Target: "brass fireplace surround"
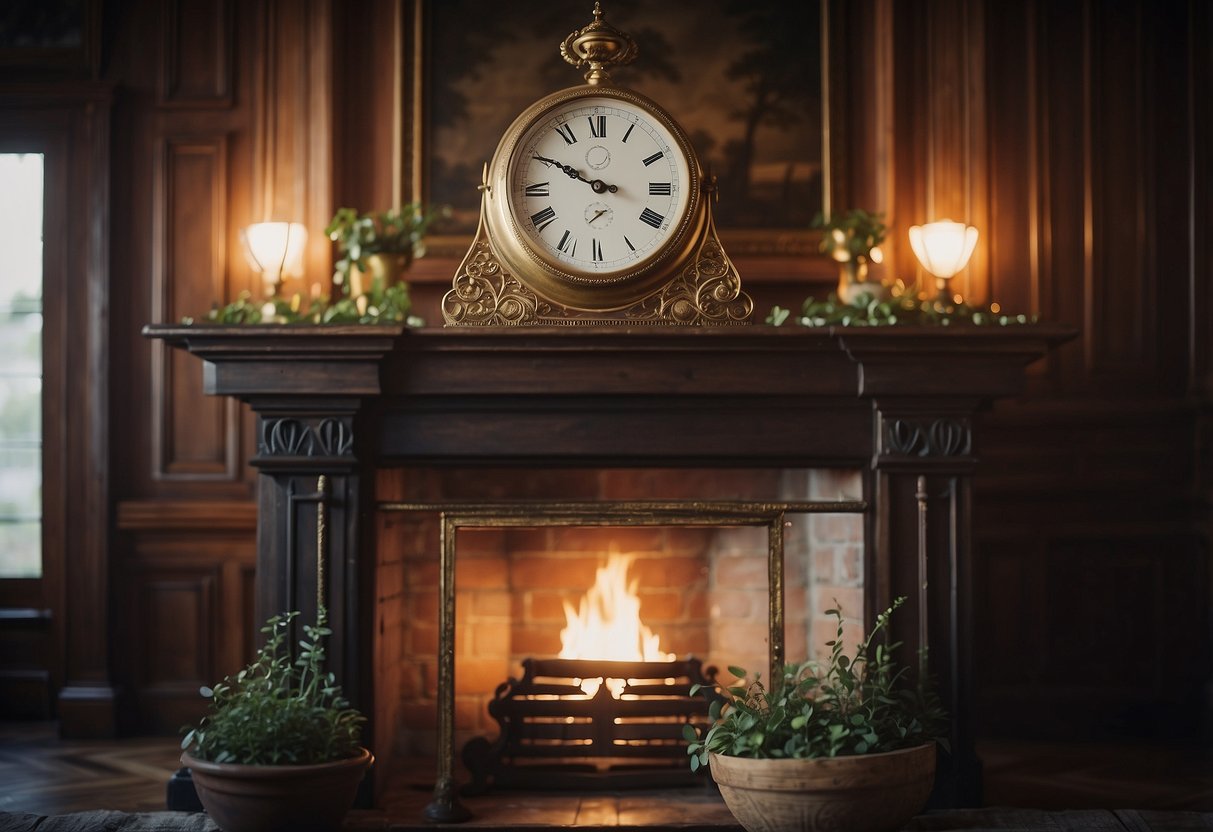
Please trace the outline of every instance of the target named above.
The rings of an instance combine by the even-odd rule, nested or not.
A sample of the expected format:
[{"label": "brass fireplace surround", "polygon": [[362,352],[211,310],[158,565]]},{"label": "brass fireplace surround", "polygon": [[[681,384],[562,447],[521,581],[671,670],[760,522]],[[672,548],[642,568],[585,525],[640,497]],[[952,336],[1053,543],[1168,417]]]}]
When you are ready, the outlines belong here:
[{"label": "brass fireplace surround", "polygon": [[653,526],[731,527],[742,526],[766,527],[767,532],[769,667],[768,679],[778,678],[784,663],[784,534],[787,514],[818,513],[860,513],[868,507],[865,501],[746,502],[742,501],[610,501],[581,502],[529,501],[493,503],[379,503],[377,509],[386,512],[437,512],[440,517],[440,537],[438,707],[439,747],[434,795],[424,814],[430,820],[440,822],[462,821],[471,816],[459,801],[454,775],[455,745],[455,572],[457,531],[462,528],[622,527]]}]

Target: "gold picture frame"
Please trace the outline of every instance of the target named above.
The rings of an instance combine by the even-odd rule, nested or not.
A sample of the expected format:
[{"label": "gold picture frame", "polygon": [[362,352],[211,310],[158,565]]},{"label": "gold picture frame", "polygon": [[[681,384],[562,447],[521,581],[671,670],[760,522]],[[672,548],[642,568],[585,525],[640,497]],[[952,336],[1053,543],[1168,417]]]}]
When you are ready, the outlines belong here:
[{"label": "gold picture frame", "polygon": [[[453,233],[438,231],[427,238],[428,257],[414,265],[414,278],[449,279],[472,241],[479,202],[475,187],[502,134],[526,104],[557,89],[578,84],[581,79],[560,60],[557,48],[563,35],[584,23],[568,4],[541,4],[546,18],[538,22],[520,7],[489,3],[492,13],[476,14],[471,6],[488,0],[407,0],[404,58],[402,173],[405,200],[453,204],[449,196],[458,192]],[[784,155],[779,162],[765,163],[746,187],[762,224],[736,222],[729,212],[730,192],[720,153],[736,140],[710,135],[714,125],[725,123],[725,117],[708,118],[736,107],[732,98],[713,101],[701,124],[688,106],[669,106],[696,144],[704,167],[718,174],[722,196],[715,210],[720,239],[744,277],[834,278],[836,267],[818,254],[819,234],[808,227],[817,211],[829,213],[839,156],[830,146],[829,0],[818,0],[811,23],[798,30],[778,27],[782,41],[765,45],[770,58],[789,56],[820,82],[803,117],[808,126],[780,142],[796,144],[809,132],[814,150],[797,159]],[[606,18],[623,29],[635,25],[642,53],[634,66],[645,67],[646,54],[659,80],[637,79],[635,73],[620,73],[620,81],[670,105],[682,98],[703,100],[731,65],[743,57],[741,40],[735,51],[702,48],[660,51],[667,33],[695,25],[725,31],[712,17],[714,4],[642,4],[632,0],[616,0],[605,5]],[[452,99],[475,108],[476,117],[465,119],[468,152],[452,148],[449,110]],[[517,71],[539,77],[534,84],[517,85]],[[461,167],[457,175],[448,176],[453,157]],[[804,42],[817,42],[820,50],[805,52]],[[778,205],[771,202],[772,188],[781,188]],[[811,203],[796,197],[809,192],[818,194]],[[464,189],[452,189],[451,180],[466,180]],[[792,205],[796,215],[778,219]],[[770,7],[793,8],[781,3],[771,0]],[[503,89],[514,92],[514,99],[499,93]],[[434,174],[443,165],[443,178]]]}]

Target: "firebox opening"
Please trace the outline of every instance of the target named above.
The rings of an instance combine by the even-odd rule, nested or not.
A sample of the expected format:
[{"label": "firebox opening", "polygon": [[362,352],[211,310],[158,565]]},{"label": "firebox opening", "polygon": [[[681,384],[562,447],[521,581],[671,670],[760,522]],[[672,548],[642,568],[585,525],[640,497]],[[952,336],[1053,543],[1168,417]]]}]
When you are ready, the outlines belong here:
[{"label": "firebox opening", "polygon": [[[454,731],[458,749],[473,741],[490,746],[502,740],[501,722],[490,710],[504,698],[523,699],[532,730],[519,739],[521,767],[551,768],[554,760],[567,770],[597,776],[663,760],[670,772],[688,772],[681,725],[703,720],[707,702],[695,697],[703,712],[689,709],[690,673],[718,665],[724,685],[734,680],[723,668],[737,665],[768,678],[771,602],[766,527],[715,523],[549,525],[520,522],[505,527],[460,527],[455,534]],[[863,598],[863,481],[861,471],[790,469],[630,469],[484,470],[436,469],[384,470],[378,488],[385,502],[476,503],[514,499],[543,502],[680,501],[838,501],[852,504],[844,511],[787,514],[784,527],[783,644],[787,659],[798,660],[834,635],[826,610],[838,604],[849,618],[848,645],[862,638]],[[379,511],[379,635],[375,649],[378,732],[405,759],[439,756],[441,743],[435,717],[439,694],[439,513]],[[584,660],[644,664],[619,673],[555,664]],[[570,645],[570,638],[594,624],[605,627],[588,653]],[[570,748],[587,752],[570,768]],[[475,772],[458,770],[459,782],[469,782]],[[657,782],[633,773],[646,786]]]}]

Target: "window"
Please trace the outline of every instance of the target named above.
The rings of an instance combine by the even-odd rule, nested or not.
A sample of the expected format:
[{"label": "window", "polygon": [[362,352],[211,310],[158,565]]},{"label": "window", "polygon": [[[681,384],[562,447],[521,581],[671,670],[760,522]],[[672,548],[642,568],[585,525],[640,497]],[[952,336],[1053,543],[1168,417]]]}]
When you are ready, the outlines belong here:
[{"label": "window", "polygon": [[40,578],[42,574],[42,434],[43,224],[44,156],[36,153],[0,153],[0,252],[5,253],[0,263],[0,578]]}]

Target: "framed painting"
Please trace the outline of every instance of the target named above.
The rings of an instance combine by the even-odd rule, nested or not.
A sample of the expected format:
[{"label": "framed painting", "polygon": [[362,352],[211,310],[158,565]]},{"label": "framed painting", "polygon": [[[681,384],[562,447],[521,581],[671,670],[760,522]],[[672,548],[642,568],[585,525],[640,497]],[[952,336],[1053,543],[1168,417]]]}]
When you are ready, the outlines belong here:
[{"label": "framed painting", "polygon": [[[611,0],[604,7],[606,21],[636,38],[640,54],[633,64],[613,71],[613,81],[645,94],[666,108],[688,133],[704,168],[717,179],[719,198],[714,208],[717,228],[732,258],[803,258],[816,254],[816,235],[808,229],[815,214],[826,208],[829,191],[828,98],[823,83],[823,0],[703,0],[653,3],[642,0]],[[405,138],[406,180],[413,199],[452,206],[452,218],[428,239],[430,258],[462,258],[478,221],[482,171],[509,125],[533,101],[553,91],[583,83],[582,73],[562,60],[558,46],[568,33],[591,22],[592,3],[553,3],[548,0],[413,0],[411,116]]]}]

